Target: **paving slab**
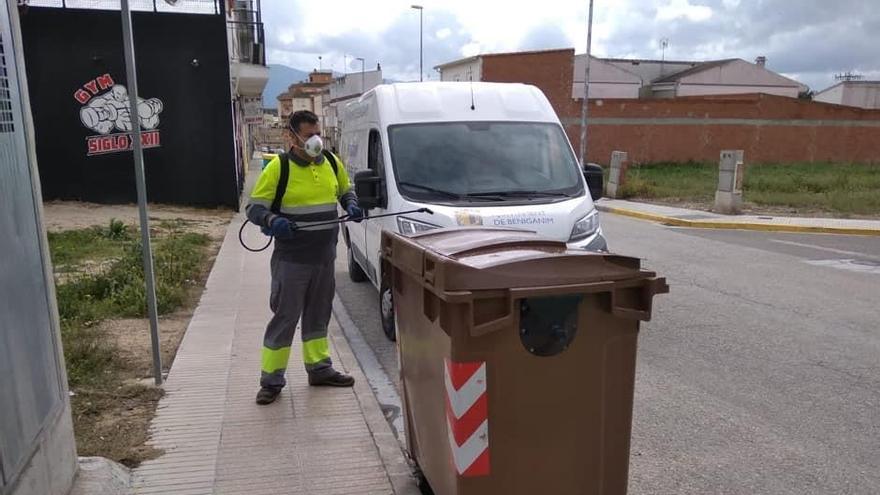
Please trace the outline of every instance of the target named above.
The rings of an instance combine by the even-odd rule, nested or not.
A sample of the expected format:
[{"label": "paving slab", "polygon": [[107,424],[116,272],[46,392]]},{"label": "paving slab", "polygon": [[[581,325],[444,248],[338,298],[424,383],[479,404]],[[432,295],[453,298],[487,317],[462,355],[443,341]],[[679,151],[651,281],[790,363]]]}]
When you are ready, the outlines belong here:
[{"label": "paving slab", "polygon": [[[388,425],[356,359],[335,320],[330,325],[331,354],[337,368],[352,374],[357,380],[355,388],[347,389],[309,387],[300,359],[302,342],[295,338],[287,376],[288,384],[276,404],[258,407],[254,401],[260,374],[260,353],[264,324],[268,321],[269,261],[271,250],[253,254],[242,249],[237,238],[241,217],[231,222],[201,300],[184,337],[164,388],[166,392],[151,425],[151,445],[166,452],[160,458],[145,462],[132,473],[131,493],[136,494],[259,494],[420,494],[405,458]],[[246,242],[257,246],[266,241],[254,227],[246,232]]]}]

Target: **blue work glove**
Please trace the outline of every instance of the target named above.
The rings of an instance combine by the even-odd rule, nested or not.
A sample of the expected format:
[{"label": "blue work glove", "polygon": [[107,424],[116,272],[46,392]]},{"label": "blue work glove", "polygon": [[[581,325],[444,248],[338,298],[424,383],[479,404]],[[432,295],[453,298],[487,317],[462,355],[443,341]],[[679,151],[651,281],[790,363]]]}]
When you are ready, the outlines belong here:
[{"label": "blue work glove", "polygon": [[358,223],[364,218],[364,212],[355,202],[351,202],[346,209],[350,219]]},{"label": "blue work glove", "polygon": [[288,239],[292,237],[294,232],[297,228],[295,223],[281,216],[274,216],[270,221],[268,226],[261,229],[264,234],[268,236],[273,236],[278,239]]}]

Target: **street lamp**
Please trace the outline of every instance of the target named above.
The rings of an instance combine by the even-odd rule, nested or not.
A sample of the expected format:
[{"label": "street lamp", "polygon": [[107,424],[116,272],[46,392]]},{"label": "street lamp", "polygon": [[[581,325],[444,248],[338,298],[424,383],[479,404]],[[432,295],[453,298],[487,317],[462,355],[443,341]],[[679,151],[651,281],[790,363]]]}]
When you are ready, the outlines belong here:
[{"label": "street lamp", "polygon": [[419,11],[420,17],[420,82],[423,81],[423,27],[423,6],[419,5],[412,5],[411,8]]},{"label": "street lamp", "polygon": [[580,162],[582,167],[586,166],[587,136],[587,126],[588,106],[591,48],[592,27],[593,19],[593,0],[589,0],[589,6],[587,40],[587,49],[585,57],[584,94],[582,105],[581,131],[580,142]]},{"label": "street lamp", "polygon": [[362,68],[361,71],[361,94],[363,94],[365,90],[364,72],[365,62],[364,58],[360,57],[358,57],[354,60],[358,60],[361,61]]}]

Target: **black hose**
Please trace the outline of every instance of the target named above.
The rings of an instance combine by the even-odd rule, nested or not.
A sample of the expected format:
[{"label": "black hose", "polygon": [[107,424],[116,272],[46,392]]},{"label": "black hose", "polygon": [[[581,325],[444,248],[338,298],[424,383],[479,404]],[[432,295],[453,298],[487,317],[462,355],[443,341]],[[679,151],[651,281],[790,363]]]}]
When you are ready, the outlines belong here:
[{"label": "black hose", "polygon": [[267,243],[264,247],[257,249],[253,249],[246,245],[243,239],[243,232],[245,227],[250,221],[246,219],[243,223],[239,231],[239,240],[241,245],[247,250],[251,252],[260,252],[264,251],[269,248],[272,243],[274,238],[270,235]]}]

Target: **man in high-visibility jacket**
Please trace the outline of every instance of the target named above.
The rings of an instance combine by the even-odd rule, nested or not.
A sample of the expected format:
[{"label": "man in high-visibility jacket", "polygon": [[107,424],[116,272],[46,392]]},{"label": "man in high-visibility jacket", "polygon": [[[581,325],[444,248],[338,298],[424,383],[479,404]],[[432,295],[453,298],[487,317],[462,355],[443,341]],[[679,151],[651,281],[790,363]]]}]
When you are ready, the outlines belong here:
[{"label": "man in high-visibility jacket", "polygon": [[271,211],[282,172],[282,157],[277,157],[267,164],[257,181],[246,209],[248,220],[261,227],[265,234],[275,236],[275,246],[271,261],[271,284],[270,307],[274,315],[267,325],[263,341],[260,387],[256,400],[261,405],[273,403],[287,382],[284,376],[297,323],[301,318],[302,357],[312,386],[352,387],[355,379],[333,369],[329,351],[327,333],[335,290],[334,266],[339,225],[309,226],[338,219],[338,203],[351,218],[359,221],[363,216],[344,166],[339,158],[323,150],[317,116],[309,111],[297,111],[290,116],[286,133],[290,146],[288,155],[288,181],[277,212]]}]

